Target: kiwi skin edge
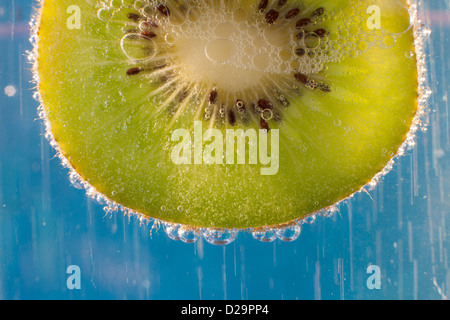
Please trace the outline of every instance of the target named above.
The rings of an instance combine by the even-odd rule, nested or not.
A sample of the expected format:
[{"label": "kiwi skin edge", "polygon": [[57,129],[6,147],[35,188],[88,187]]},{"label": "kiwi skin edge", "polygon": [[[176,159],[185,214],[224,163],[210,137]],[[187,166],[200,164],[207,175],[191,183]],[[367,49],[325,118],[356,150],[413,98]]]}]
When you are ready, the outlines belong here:
[{"label": "kiwi skin edge", "polygon": [[[238,181],[238,190],[245,190],[242,195],[235,192],[224,194],[233,188],[224,178],[238,177],[239,168],[233,173],[217,172],[211,167],[195,172],[174,172],[173,166],[160,173],[139,180],[137,166],[120,164],[130,162],[130,154],[137,157],[144,140],[135,135],[137,128],[128,135],[121,133],[119,128],[109,128],[109,133],[99,133],[95,130],[104,123],[109,124],[115,119],[105,109],[115,107],[97,104],[95,109],[88,109],[98,101],[119,101],[120,94],[109,92],[127,79],[128,87],[140,88],[140,78],[126,78],[126,73],[133,65],[123,59],[119,50],[111,46],[109,53],[102,56],[122,62],[113,68],[98,64],[86,69],[86,57],[94,56],[99,47],[85,48],[77,34],[61,27],[67,16],[66,6],[78,2],[73,0],[41,0],[33,30],[38,39],[33,52],[35,77],[41,100],[40,115],[51,134],[52,143],[64,165],[71,168],[73,177],[83,177],[79,184],[87,189],[89,195],[104,201],[108,200],[112,206],[120,204],[130,212],[141,213],[145,216],[201,228],[235,228],[240,229],[287,225],[300,219],[336,208],[336,204],[377,181],[392,165],[394,158],[402,154],[407,146],[411,144],[423,111],[421,104],[426,94],[418,81],[421,70],[420,28],[417,23],[408,31],[399,36],[397,44],[391,49],[372,48],[359,57],[329,63],[327,79],[345,100],[346,91],[355,86],[374,100],[375,111],[351,103],[343,104],[342,108],[353,106],[349,115],[339,114],[343,122],[351,123],[359,134],[344,140],[338,140],[345,135],[326,131],[330,123],[322,125],[320,112],[312,112],[309,120],[316,120],[319,131],[316,137],[321,141],[328,141],[317,151],[291,159],[288,139],[280,142],[280,158],[284,155],[286,162],[280,161],[280,167],[289,168],[277,179],[268,180],[250,171],[252,182],[260,184],[250,193],[245,181]],[[283,116],[292,119],[306,117],[298,111],[312,99],[325,107],[335,104],[339,99],[316,93],[305,89],[301,101],[293,101]],[[320,158],[322,150],[328,150],[325,159],[334,159],[336,167],[324,165],[305,178],[305,182],[293,181],[292,175],[298,161],[313,170],[315,162],[307,159]],[[95,28],[98,43],[108,43],[102,38],[108,35],[104,22],[87,18],[88,22],[80,30],[93,37]],[[182,191],[191,196],[178,203],[166,205],[165,211],[160,211],[166,199],[176,199],[175,194],[179,185],[175,183],[182,175],[191,184]],[[142,92],[132,89],[126,105],[142,100]],[[166,179],[169,172],[174,175],[167,186],[155,186]],[[207,181],[217,193],[205,197]],[[369,131],[381,124],[386,124],[378,136]],[[89,7],[87,0],[78,0],[82,11]],[[130,110],[123,111],[132,118],[144,117]],[[292,128],[287,128],[285,135],[299,136]],[[137,138],[126,145],[120,143],[120,136],[124,139]],[[411,51],[413,58],[404,58],[404,51]],[[319,197],[316,201],[308,202],[310,194]],[[152,158],[150,162],[155,167],[161,162]],[[192,176],[207,177],[193,182]],[[360,116],[360,121],[351,121],[354,115]],[[343,144],[338,147],[331,144],[336,140]],[[130,171],[122,178],[118,172]],[[98,118],[92,117],[92,112],[101,114]],[[314,2],[326,5],[326,1],[305,1]],[[111,146],[119,146],[123,149],[112,150]],[[152,192],[159,193],[161,198],[155,198]],[[363,125],[373,121],[373,127]],[[344,3],[349,1],[340,0],[333,3]],[[191,200],[202,198],[197,204]],[[377,1],[382,5],[390,1]],[[180,213],[177,208],[181,206],[184,210]],[[50,47],[53,55],[47,54]],[[130,150],[132,144],[137,150]],[[72,88],[63,84],[71,83]],[[387,70],[392,74],[385,76]],[[364,150],[364,144],[370,145]]]}]

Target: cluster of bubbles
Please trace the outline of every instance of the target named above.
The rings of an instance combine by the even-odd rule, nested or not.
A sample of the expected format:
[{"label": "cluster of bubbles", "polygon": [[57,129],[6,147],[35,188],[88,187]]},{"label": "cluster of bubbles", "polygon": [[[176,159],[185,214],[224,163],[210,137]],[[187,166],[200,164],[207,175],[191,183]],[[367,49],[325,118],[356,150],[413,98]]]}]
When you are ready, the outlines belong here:
[{"label": "cluster of bubbles", "polygon": [[[417,5],[412,3],[410,10],[411,17],[414,22],[414,27],[415,51],[417,59],[418,76],[419,84],[418,91],[419,95],[418,100],[418,108],[410,129],[404,142],[398,150],[396,154],[389,154],[392,158],[388,163],[366,186],[369,191],[374,190],[380,180],[391,171],[397,159],[413,148],[416,144],[416,136],[419,131],[426,132],[427,130],[427,124],[425,121],[425,116],[429,111],[428,106],[428,102],[432,92],[427,83],[427,73],[425,49],[425,44],[429,37],[431,32],[417,19]],[[362,190],[366,190],[364,187]]]},{"label": "cluster of bubbles", "polygon": [[[115,12],[124,7],[133,7],[143,16],[159,24],[159,33],[164,35],[165,45],[172,46],[176,39],[183,38],[205,41],[212,44],[222,41],[229,41],[232,48],[232,53],[224,59],[211,57],[217,63],[233,65],[239,68],[270,73],[287,74],[300,70],[304,74],[316,73],[321,70],[326,62],[338,60],[341,55],[328,36],[319,36],[313,32],[302,31],[303,35],[295,26],[295,20],[276,23],[271,27],[265,20],[264,14],[257,10],[245,11],[240,8],[224,8],[216,9],[209,2],[192,0],[182,9],[175,10],[167,17],[161,14],[156,8],[160,2],[149,0],[113,0],[109,1],[99,1],[97,14],[99,19],[103,21],[109,21]],[[325,19],[321,17],[314,21],[317,26]],[[146,22],[142,22],[139,27],[144,31]],[[285,18],[280,16],[279,21]]]},{"label": "cluster of bubbles", "polygon": [[[151,0],[104,0],[99,2],[98,17],[103,21],[108,21],[114,13],[123,7],[134,8],[143,16],[159,24],[167,46],[173,45],[176,38],[198,39],[208,41],[230,41],[233,45],[233,54],[223,61],[219,59],[215,62],[230,64],[240,68],[280,74],[290,74],[295,71],[300,71],[304,74],[313,74],[322,70],[327,62],[338,61],[347,56],[356,57],[373,47],[389,49],[396,44],[398,35],[408,30],[412,24],[394,32],[375,26],[368,26],[370,14],[367,13],[367,2],[356,1],[345,9],[334,12],[326,12],[321,16],[315,19],[312,26],[306,26],[303,31],[295,27],[295,21],[280,21],[285,18],[281,16],[273,26],[268,25],[262,13],[257,10],[245,11],[240,8],[216,8],[207,1],[192,0],[171,13],[167,18],[156,9],[160,2]],[[335,30],[328,31],[323,35],[319,35],[311,31],[320,27],[324,21],[337,22]],[[413,52],[405,52],[405,56],[413,57]]]},{"label": "cluster of bubbles", "polygon": [[[235,240],[240,232],[239,229],[213,228],[201,228],[180,224],[162,221],[144,216],[138,212],[125,207],[109,199],[87,183],[79,174],[74,171],[66,160],[62,159],[64,167],[70,168],[69,179],[73,187],[86,190],[86,195],[103,206],[106,214],[113,214],[121,211],[130,216],[135,216],[139,218],[141,223],[149,224],[153,221],[153,226],[161,226],[164,231],[169,238],[176,241],[181,241],[185,243],[193,243],[199,240],[201,237],[209,243],[216,245],[225,245],[229,244]],[[284,225],[261,228],[248,228],[243,231],[249,232],[253,238],[262,242],[272,242],[278,239],[285,242],[291,242],[295,240],[300,236],[303,224],[313,224],[319,216],[329,218],[334,216],[339,210],[338,205],[334,205],[288,224]],[[52,136],[49,135],[45,138],[52,140]]]}]

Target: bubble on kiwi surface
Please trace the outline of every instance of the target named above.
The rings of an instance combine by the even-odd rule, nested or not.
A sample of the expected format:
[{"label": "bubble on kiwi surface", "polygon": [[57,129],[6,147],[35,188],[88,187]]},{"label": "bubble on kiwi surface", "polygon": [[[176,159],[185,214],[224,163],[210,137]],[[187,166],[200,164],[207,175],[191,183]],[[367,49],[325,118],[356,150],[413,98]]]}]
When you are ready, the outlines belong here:
[{"label": "bubble on kiwi surface", "polygon": [[[278,7],[278,1],[254,2],[251,10],[242,10],[240,1],[169,1],[165,2],[141,0],[123,2],[101,1],[97,2],[98,19],[106,24],[122,24],[122,35],[117,39],[123,54],[129,60],[130,66],[123,72],[128,76],[150,84],[155,105],[158,111],[170,114],[169,127],[188,114],[193,118],[200,114],[212,127],[235,126],[263,128],[270,123],[271,128],[282,128],[285,119],[284,112],[306,90],[320,96],[332,93],[335,84],[327,81],[328,64],[356,57],[374,48],[387,50],[395,46],[397,37],[408,30],[412,25],[392,31],[379,31],[367,30],[362,26],[366,2],[349,1],[350,10],[329,11],[319,6],[302,7],[302,2],[298,1]],[[207,228],[167,223],[164,230],[175,240],[181,240],[188,243],[193,242],[201,235],[210,243],[226,244],[234,240],[237,234],[235,229],[217,228],[212,224]],[[291,241],[299,236],[300,232],[300,224],[274,227],[273,236],[284,241]],[[191,208],[189,199],[177,203],[170,201],[159,207],[165,212],[177,211],[184,212],[178,208]],[[98,191],[81,181],[79,175],[73,175],[74,184],[78,187],[87,189],[88,196],[97,197]],[[108,199],[106,203],[107,212],[112,213],[123,207],[113,200]],[[299,136],[296,145],[305,153],[311,143]],[[331,126],[347,128],[343,119],[333,117],[330,121]],[[311,106],[315,113],[330,117],[331,113],[318,106]],[[317,213],[327,217],[335,212],[334,205]],[[262,236],[256,228],[253,234],[256,239],[271,239],[270,232]],[[324,28],[329,21],[340,21],[336,30]],[[158,129],[168,124],[160,121],[153,126]],[[297,7],[299,12],[294,17],[286,18],[290,12],[295,13]],[[123,191],[113,190],[110,194],[111,198]],[[141,210],[136,211],[129,209],[128,214],[136,214]],[[167,93],[166,97],[156,95],[163,92]],[[317,210],[321,210],[319,201]],[[66,160],[66,166],[71,167]]]}]

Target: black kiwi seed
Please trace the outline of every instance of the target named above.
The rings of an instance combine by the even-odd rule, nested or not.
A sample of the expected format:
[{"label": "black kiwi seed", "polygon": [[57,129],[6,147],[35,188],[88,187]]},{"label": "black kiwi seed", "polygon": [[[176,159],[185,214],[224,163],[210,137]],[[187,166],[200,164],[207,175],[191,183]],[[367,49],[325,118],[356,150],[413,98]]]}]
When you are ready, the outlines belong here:
[{"label": "black kiwi seed", "polygon": [[326,92],[331,92],[331,87],[328,85],[321,83],[321,85],[320,83],[318,87],[321,91]]},{"label": "black kiwi seed", "polygon": [[157,10],[163,15],[167,17],[170,15],[170,11],[168,7],[166,5],[162,4],[161,4],[157,6]]},{"label": "black kiwi seed", "polygon": [[321,14],[322,16],[325,10],[323,7],[319,7],[321,8],[317,8],[316,11],[315,9],[311,15],[311,17],[316,18],[321,16]]},{"label": "black kiwi seed", "polygon": [[296,27],[299,28],[304,27],[308,25],[312,22],[311,19],[307,18],[303,18],[303,19],[298,20],[296,24]]},{"label": "black kiwi seed", "polygon": [[143,69],[138,67],[135,67],[128,69],[126,73],[126,74],[130,76],[133,75],[139,74],[139,73],[144,70]]},{"label": "black kiwi seed", "polygon": [[308,82],[308,78],[304,75],[299,73],[295,73],[297,74],[294,74],[294,78],[298,81],[303,84],[307,84]]},{"label": "black kiwi seed", "polygon": [[148,38],[152,38],[156,37],[156,34],[154,32],[148,31],[145,31],[141,32],[141,34],[142,35]]},{"label": "black kiwi seed", "polygon": [[278,11],[272,9],[267,13],[265,17],[266,21],[268,24],[272,24],[277,20],[279,15]]},{"label": "black kiwi seed", "polygon": [[158,28],[159,27],[157,23],[153,21],[149,20],[147,22],[150,26],[150,27],[154,28]]},{"label": "black kiwi seed", "polygon": [[298,56],[303,56],[306,52],[307,51],[303,48],[298,48],[295,50],[295,54]]},{"label": "black kiwi seed", "polygon": [[279,0],[278,5],[280,7],[286,4],[287,0]]},{"label": "black kiwi seed", "polygon": [[318,29],[313,32],[320,37],[322,37],[328,32],[324,29]]},{"label": "black kiwi seed", "polygon": [[140,32],[136,29],[126,29],[125,31],[124,29],[124,34],[136,33]]},{"label": "black kiwi seed", "polygon": [[179,102],[183,102],[187,97],[189,93],[189,91],[188,90],[184,90],[179,94],[178,99]]},{"label": "black kiwi seed", "polygon": [[231,126],[234,126],[236,122],[236,118],[234,113],[231,109],[228,113],[228,121]]},{"label": "black kiwi seed", "polygon": [[216,103],[217,99],[217,92],[216,90],[212,90],[209,95],[209,103],[212,104]]},{"label": "black kiwi seed", "polygon": [[263,10],[267,8],[268,2],[268,0],[261,0],[261,2],[259,4],[258,8],[259,10]]},{"label": "black kiwi seed", "polygon": [[155,22],[151,20],[148,20],[142,23],[142,24],[144,27],[144,29],[157,28],[158,28],[158,24]]},{"label": "black kiwi seed", "polygon": [[137,21],[141,20],[142,17],[138,14],[134,13],[128,13],[127,16],[127,18],[135,22],[139,22]]},{"label": "black kiwi seed", "polygon": [[298,15],[300,11],[298,8],[295,8],[291,10],[286,14],[285,18],[287,19],[290,19]]},{"label": "black kiwi seed", "polygon": [[267,110],[265,109],[273,110],[273,106],[271,102],[265,99],[259,99],[257,105],[258,103],[258,107],[262,110]]},{"label": "black kiwi seed", "polygon": [[305,34],[305,32],[306,31],[302,30],[296,35],[296,39],[300,40],[304,38]]}]

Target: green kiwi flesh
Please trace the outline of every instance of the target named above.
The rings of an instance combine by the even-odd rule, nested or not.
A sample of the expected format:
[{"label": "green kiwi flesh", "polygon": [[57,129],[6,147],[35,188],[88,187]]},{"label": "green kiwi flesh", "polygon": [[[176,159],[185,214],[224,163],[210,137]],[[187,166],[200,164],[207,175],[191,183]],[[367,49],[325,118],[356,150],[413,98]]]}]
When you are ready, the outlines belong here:
[{"label": "green kiwi flesh", "polygon": [[[383,169],[405,140],[417,111],[418,85],[414,38],[406,0],[355,1],[351,0],[225,0],[193,1],[187,0],[149,1],[41,0],[37,63],[38,87],[48,123],[61,153],[80,176],[100,193],[126,207],[150,217],[195,227],[246,228],[285,224],[337,203],[358,191]],[[250,163],[250,144],[246,145],[246,163],[226,163],[226,146],[220,149],[219,137],[225,144],[227,130],[250,130],[266,136],[272,163],[264,163],[259,156],[256,163]],[[181,144],[173,135],[178,129],[187,130],[189,144],[178,151],[187,157],[181,163],[175,163],[172,151]],[[200,163],[195,162],[194,142],[195,128],[200,129]],[[204,135],[207,129],[216,129],[223,134],[210,139]],[[217,163],[207,163],[206,149]],[[272,165],[277,167],[269,174],[261,174]],[[380,14],[379,27],[376,23],[377,6]],[[272,146],[276,137],[278,150]]]}]

